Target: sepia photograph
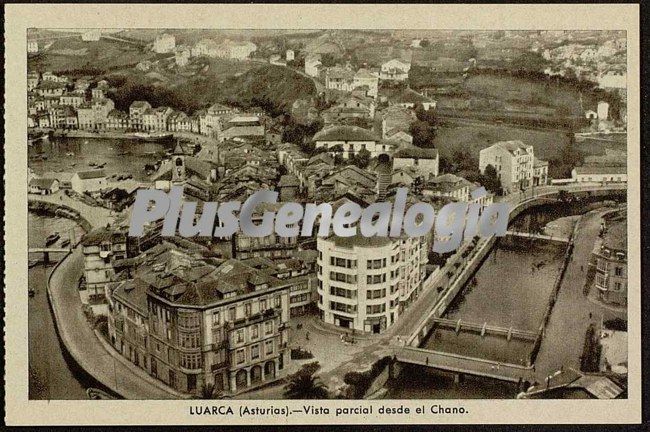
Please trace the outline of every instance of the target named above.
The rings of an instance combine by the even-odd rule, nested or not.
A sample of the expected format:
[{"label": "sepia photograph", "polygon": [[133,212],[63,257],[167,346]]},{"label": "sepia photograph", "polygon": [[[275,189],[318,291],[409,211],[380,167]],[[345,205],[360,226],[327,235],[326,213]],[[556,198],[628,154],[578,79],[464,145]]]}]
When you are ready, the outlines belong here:
[{"label": "sepia photograph", "polygon": [[[212,422],[226,415],[247,423],[323,415],[334,422],[365,418],[462,421],[478,411],[470,401],[512,401],[511,410],[532,413],[526,400],[623,401],[640,398],[638,196],[628,203],[628,173],[636,191],[638,163],[639,142],[628,135],[629,73],[638,91],[638,70],[628,70],[631,43],[638,45],[625,27],[563,29],[541,20],[535,28],[511,25],[478,29],[457,19],[455,26],[348,27],[319,25],[188,26],[180,24],[75,27],[28,25],[23,35],[23,104],[24,140],[5,144],[5,158],[15,145],[26,148],[26,160],[15,162],[24,236],[26,279],[14,289],[24,307],[20,325],[24,339],[27,402],[48,401],[65,408],[70,400],[101,404],[101,400],[176,401],[180,418]],[[638,135],[638,113],[629,122]]]}]

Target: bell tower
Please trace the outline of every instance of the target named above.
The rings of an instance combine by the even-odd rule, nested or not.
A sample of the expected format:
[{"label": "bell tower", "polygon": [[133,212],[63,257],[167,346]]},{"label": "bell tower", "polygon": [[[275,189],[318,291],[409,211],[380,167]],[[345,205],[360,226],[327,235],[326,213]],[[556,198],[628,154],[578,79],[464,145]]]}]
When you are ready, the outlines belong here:
[{"label": "bell tower", "polygon": [[186,152],[178,140],[171,157],[172,165],[172,183],[178,183],[186,181],[186,175],[185,160]]}]

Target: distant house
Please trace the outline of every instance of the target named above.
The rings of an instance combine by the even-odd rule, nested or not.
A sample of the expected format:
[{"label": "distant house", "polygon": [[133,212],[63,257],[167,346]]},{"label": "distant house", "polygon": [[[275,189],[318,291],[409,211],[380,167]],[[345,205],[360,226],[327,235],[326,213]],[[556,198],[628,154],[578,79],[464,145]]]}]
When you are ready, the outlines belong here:
[{"label": "distant house", "polygon": [[533,170],[533,186],[540,186],[548,184],[548,165],[549,167],[548,161],[544,161],[534,157]]},{"label": "distant house", "polygon": [[59,191],[59,182],[57,179],[49,178],[32,178],[29,183],[29,193],[43,195],[49,195],[55,193]]},{"label": "distant house", "polygon": [[397,59],[393,59],[389,61],[382,64],[379,77],[381,80],[404,81],[409,78],[407,77],[411,67],[410,63],[407,63]]},{"label": "distant house", "polygon": [[38,42],[35,40],[28,40],[27,45],[27,52],[30,53],[38,53],[39,49]]},{"label": "distant house", "polygon": [[411,147],[404,147],[397,150],[393,155],[393,169],[397,169],[409,167],[415,168],[425,179],[431,177],[437,177],[439,172],[439,155],[437,149],[426,149],[413,146]]},{"label": "distant house", "polygon": [[390,146],[380,144],[378,139],[372,131],[355,126],[339,125],[323,129],[314,135],[313,141],[314,141],[316,148],[321,148],[332,149],[333,152],[340,152],[345,159],[357,154],[363,149],[370,152],[371,157],[376,157],[382,154],[389,154],[391,149]]},{"label": "distant house", "polygon": [[623,183],[627,182],[627,167],[623,165],[595,165],[586,165],[581,167],[577,167],[572,170],[572,179],[576,182],[606,182]]},{"label": "distant house", "polygon": [[290,50],[286,50],[286,53],[285,58],[287,62],[289,61],[293,61],[295,58],[295,54],[293,50],[289,49]]},{"label": "distant house", "polygon": [[533,146],[525,144],[522,141],[516,140],[498,142],[479,151],[479,169],[481,173],[485,173],[487,166],[490,165],[496,170],[497,177],[500,181],[502,187],[506,193],[514,192],[525,189],[533,185],[534,169],[534,151]]},{"label": "distant house", "polygon": [[90,170],[75,173],[72,177],[71,181],[72,189],[76,192],[82,194],[86,192],[97,191],[107,187],[107,179],[103,170]]},{"label": "distant house", "polygon": [[306,74],[312,77],[316,77],[320,74],[320,69],[322,66],[321,57],[318,53],[313,55],[308,55],[305,59],[305,66],[304,66]]},{"label": "distant house", "polygon": [[432,178],[424,184],[422,192],[426,196],[448,197],[455,200],[468,202],[470,199],[470,190],[474,185],[470,182],[462,177],[457,176],[449,173]]},{"label": "distant house", "polygon": [[98,29],[92,29],[82,33],[82,41],[99,41],[101,37],[101,31]]},{"label": "distant house", "polygon": [[300,182],[296,175],[289,174],[281,176],[278,186],[280,190],[280,201],[289,201],[293,200],[296,196],[299,190],[300,186]]}]

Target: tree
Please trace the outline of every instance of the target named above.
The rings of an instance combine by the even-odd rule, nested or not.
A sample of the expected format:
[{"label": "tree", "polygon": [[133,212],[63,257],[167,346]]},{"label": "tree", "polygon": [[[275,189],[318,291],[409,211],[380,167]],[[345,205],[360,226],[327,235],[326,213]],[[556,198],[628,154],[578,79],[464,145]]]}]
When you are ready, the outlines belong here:
[{"label": "tree", "polygon": [[420,41],[420,47],[425,48],[430,46],[430,41],[428,39],[424,39]]},{"label": "tree", "polygon": [[420,120],[417,120],[410,124],[410,133],[413,137],[413,145],[424,148],[434,148],[434,140],[436,133],[436,128],[428,123]]},{"label": "tree", "polygon": [[494,166],[490,164],[488,164],[485,169],[481,179],[479,182],[488,190],[493,193],[500,194],[502,190],[501,184],[496,170]]},{"label": "tree", "polygon": [[350,157],[350,161],[359,168],[364,169],[369,165],[371,157],[371,153],[367,149],[363,148],[357,154]]},{"label": "tree", "polygon": [[285,388],[285,397],[289,399],[325,399],[329,398],[329,393],[327,388],[318,377],[314,376],[315,372],[321,367],[317,362],[313,362],[305,365],[297,372],[288,377],[288,382]]},{"label": "tree", "polygon": [[201,387],[201,391],[199,397],[201,399],[221,399],[223,396],[223,392],[217,389],[214,383],[208,383]]}]

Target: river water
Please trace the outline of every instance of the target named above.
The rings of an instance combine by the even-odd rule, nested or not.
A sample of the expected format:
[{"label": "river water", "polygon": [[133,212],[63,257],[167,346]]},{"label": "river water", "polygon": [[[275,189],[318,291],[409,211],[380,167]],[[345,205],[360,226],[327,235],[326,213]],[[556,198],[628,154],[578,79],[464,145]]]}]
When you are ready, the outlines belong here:
[{"label": "river water", "polygon": [[[51,256],[52,264],[46,266],[40,263],[28,270],[28,285],[35,290],[35,295],[28,300],[29,392],[29,399],[51,400],[64,399],[87,399],[86,389],[90,387],[103,388],[82,370],[68,354],[58,336],[54,319],[48,301],[46,289],[46,280],[52,270],[54,262],[62,257],[62,254],[55,254]],[[62,238],[67,238],[69,232],[74,232],[77,242],[81,237],[83,230],[71,220],[37,215],[29,212],[28,221],[28,241],[30,247],[43,246],[47,236],[58,231]],[[34,255],[31,259],[38,259]]]}]

